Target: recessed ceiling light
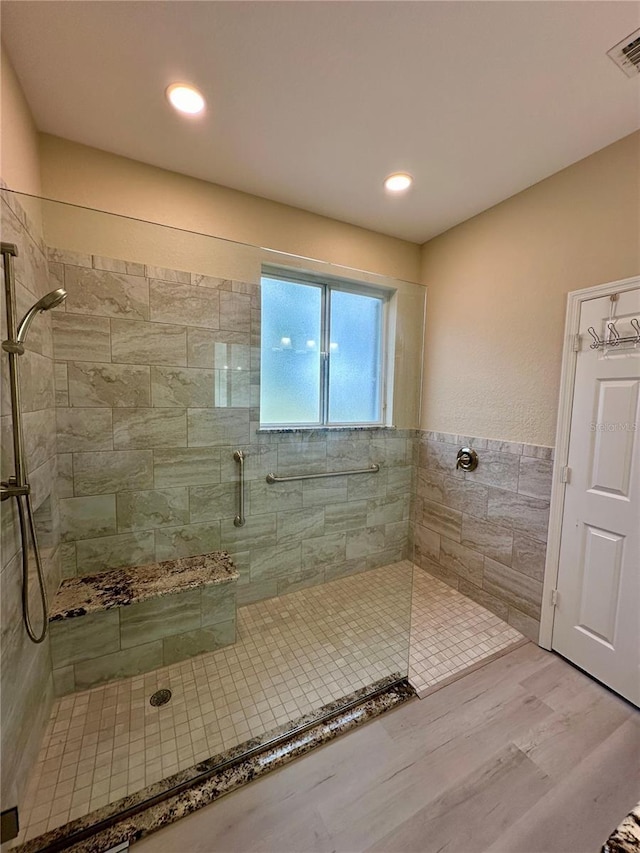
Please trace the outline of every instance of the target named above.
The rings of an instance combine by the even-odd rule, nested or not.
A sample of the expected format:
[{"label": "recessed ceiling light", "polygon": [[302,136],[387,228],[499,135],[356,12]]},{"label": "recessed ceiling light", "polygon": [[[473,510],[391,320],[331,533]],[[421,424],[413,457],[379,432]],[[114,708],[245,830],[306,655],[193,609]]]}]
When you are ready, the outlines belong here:
[{"label": "recessed ceiling light", "polygon": [[413,182],[413,177],[407,173],[393,173],[384,180],[384,188],[390,192],[397,193],[407,190]]},{"label": "recessed ceiling light", "polygon": [[195,115],[203,111],[205,104],[205,100],[199,91],[190,85],[182,83],[174,83],[169,86],[166,91],[166,95],[169,101],[176,110],[191,115]]}]

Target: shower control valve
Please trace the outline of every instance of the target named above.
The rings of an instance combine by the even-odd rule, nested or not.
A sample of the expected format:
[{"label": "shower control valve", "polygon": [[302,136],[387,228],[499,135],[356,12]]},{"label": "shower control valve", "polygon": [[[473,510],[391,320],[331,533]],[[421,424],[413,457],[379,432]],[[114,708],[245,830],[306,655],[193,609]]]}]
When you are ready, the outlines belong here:
[{"label": "shower control valve", "polygon": [[458,451],[457,456],[456,469],[461,469],[465,471],[472,471],[476,469],[478,465],[478,457],[477,453],[474,449],[467,447],[463,447]]}]

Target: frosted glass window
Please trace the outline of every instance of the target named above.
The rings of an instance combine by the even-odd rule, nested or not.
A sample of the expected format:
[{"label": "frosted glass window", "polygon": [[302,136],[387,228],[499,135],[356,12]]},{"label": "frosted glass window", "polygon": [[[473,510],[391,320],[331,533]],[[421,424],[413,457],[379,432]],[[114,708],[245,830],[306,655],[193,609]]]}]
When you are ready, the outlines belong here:
[{"label": "frosted glass window", "polygon": [[329,386],[328,391],[329,415],[328,421],[334,423],[364,423],[380,421],[381,400],[380,395],[382,328],[382,302],[379,298],[332,289],[330,296]]},{"label": "frosted glass window", "polygon": [[262,277],[261,399],[260,419],[262,425],[295,425],[376,424],[382,422],[382,386],[384,297],[352,291],[331,283],[311,283],[268,277]]},{"label": "frosted glass window", "polygon": [[261,402],[261,424],[320,424],[322,412],[321,397],[321,325],[323,290],[319,287],[268,278],[262,278]]}]

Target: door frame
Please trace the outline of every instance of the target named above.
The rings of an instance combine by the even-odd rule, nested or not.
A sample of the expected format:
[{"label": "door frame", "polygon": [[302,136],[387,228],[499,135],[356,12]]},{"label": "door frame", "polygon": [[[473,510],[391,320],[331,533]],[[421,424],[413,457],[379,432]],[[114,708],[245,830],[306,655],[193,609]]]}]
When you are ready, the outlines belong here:
[{"label": "door frame", "polygon": [[551,650],[555,609],[552,598],[557,585],[564,508],[565,484],[562,480],[562,470],[567,465],[578,351],[574,349],[575,338],[579,331],[580,315],[583,303],[606,296],[631,290],[640,287],[640,275],[631,278],[610,282],[592,287],[574,291],[568,293],[560,386],[552,483],[549,526],[543,586],[539,641],[540,647]]}]

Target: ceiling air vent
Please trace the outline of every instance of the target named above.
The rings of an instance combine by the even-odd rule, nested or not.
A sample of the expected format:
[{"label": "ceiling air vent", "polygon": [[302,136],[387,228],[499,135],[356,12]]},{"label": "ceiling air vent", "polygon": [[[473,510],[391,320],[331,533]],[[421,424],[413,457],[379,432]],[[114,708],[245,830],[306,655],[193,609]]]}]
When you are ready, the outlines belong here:
[{"label": "ceiling air vent", "polygon": [[640,73],[640,28],[632,33],[608,51],[607,54],[622,70],[628,77],[632,77]]}]

